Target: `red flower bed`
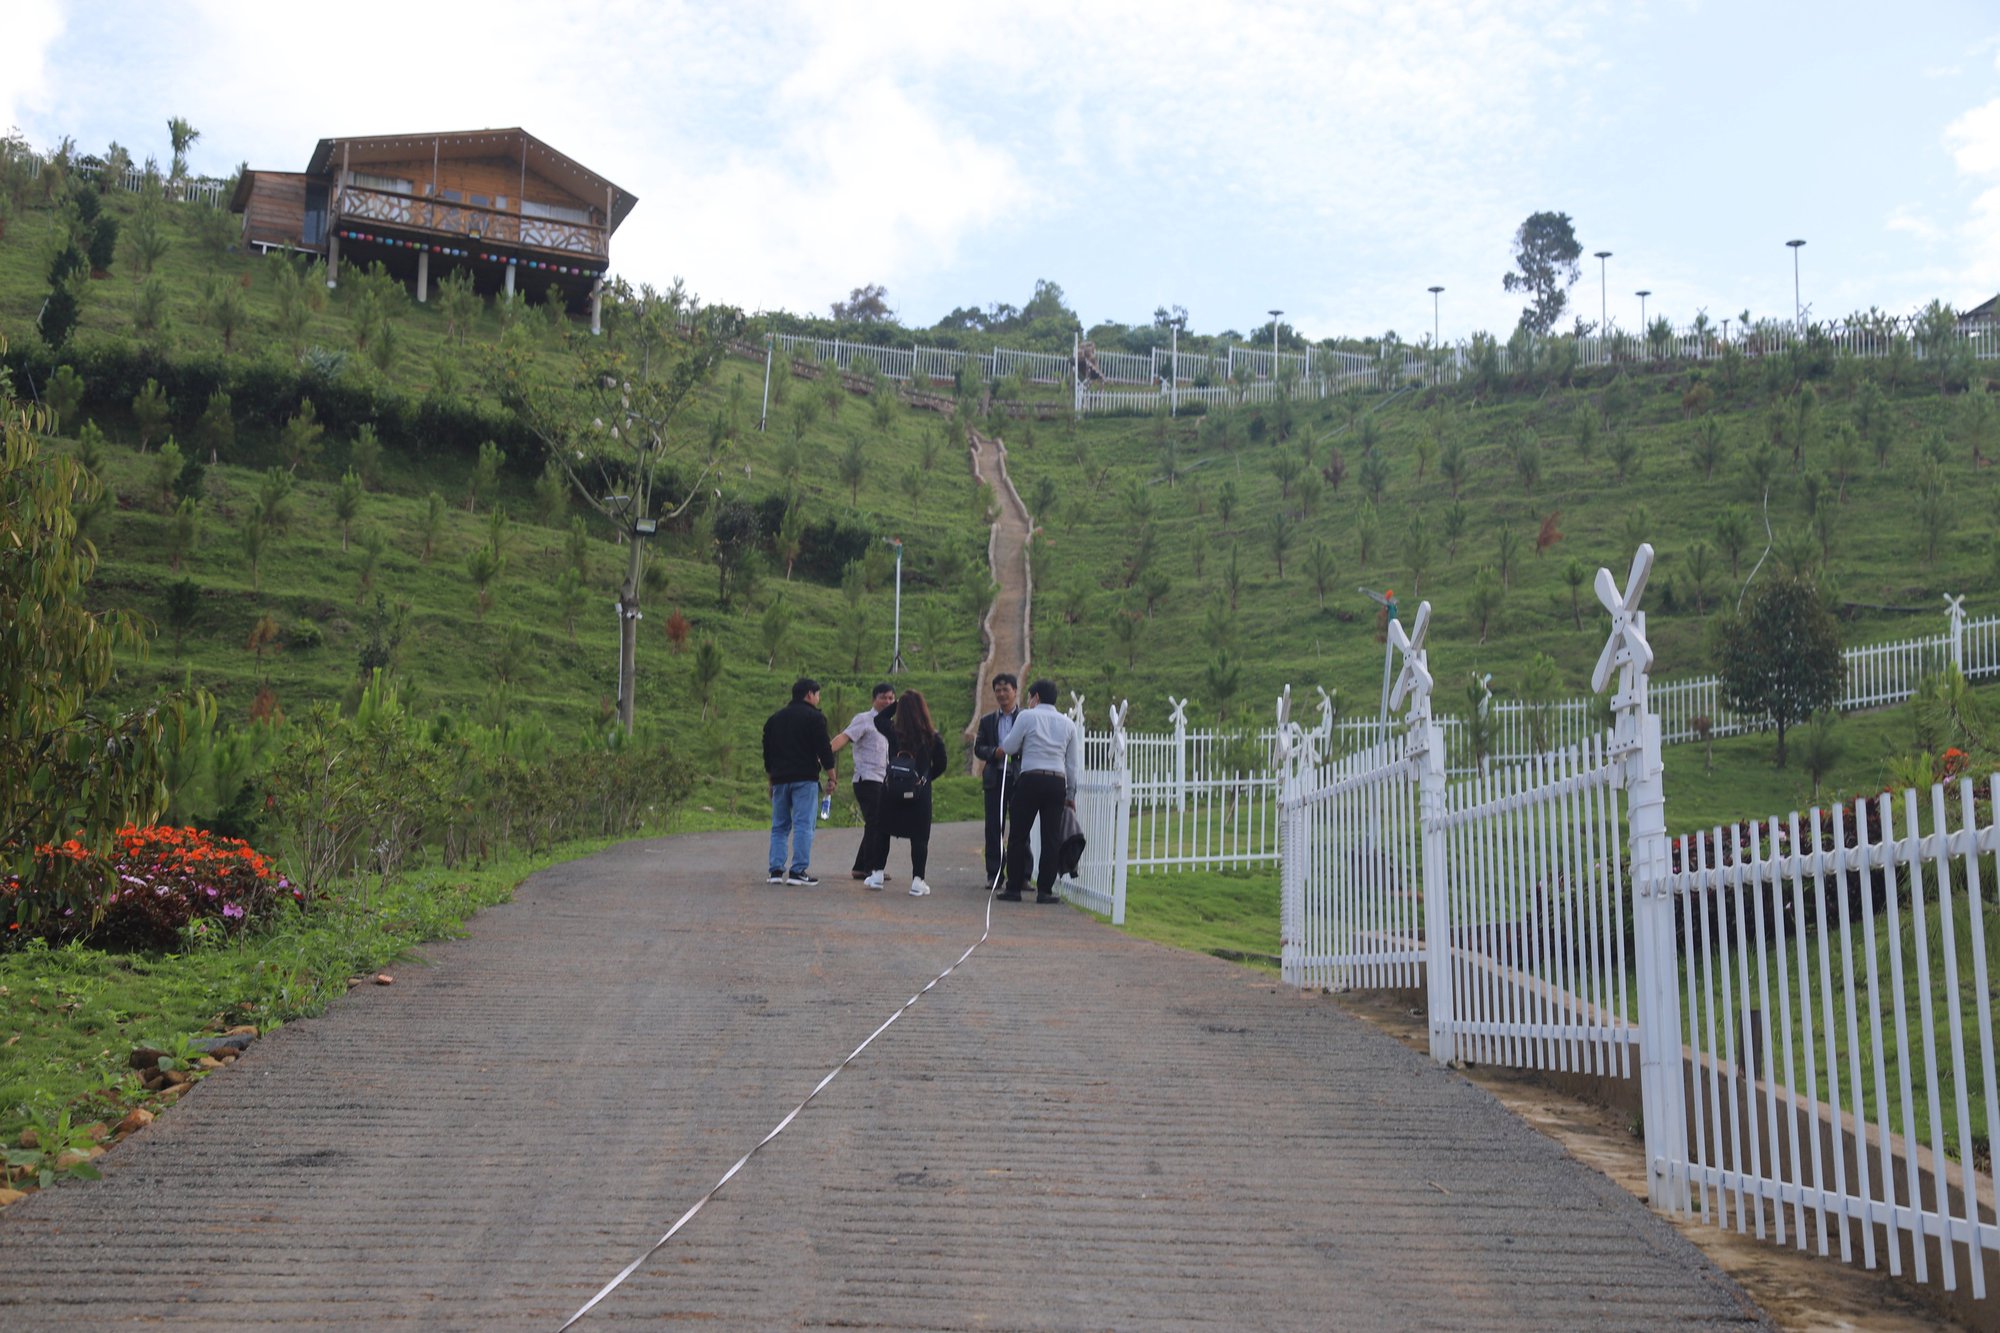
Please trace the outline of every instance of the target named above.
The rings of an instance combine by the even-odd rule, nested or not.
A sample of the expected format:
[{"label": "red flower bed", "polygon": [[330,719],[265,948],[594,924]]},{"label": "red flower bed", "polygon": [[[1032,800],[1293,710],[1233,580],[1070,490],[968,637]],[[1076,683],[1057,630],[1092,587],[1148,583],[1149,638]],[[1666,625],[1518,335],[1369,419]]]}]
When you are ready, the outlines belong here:
[{"label": "red flower bed", "polygon": [[[113,848],[99,869],[110,881],[94,921],[79,920],[75,909],[44,910],[53,905],[37,902],[35,886],[10,877],[0,884],[0,910],[9,920],[8,933],[37,932],[59,937],[89,936],[97,941],[143,947],[171,947],[181,942],[186,932],[232,934],[303,896],[246,842],[191,828],[127,826],[119,831]],[[91,862],[95,854],[72,839],[58,846],[37,848],[39,859]]]}]

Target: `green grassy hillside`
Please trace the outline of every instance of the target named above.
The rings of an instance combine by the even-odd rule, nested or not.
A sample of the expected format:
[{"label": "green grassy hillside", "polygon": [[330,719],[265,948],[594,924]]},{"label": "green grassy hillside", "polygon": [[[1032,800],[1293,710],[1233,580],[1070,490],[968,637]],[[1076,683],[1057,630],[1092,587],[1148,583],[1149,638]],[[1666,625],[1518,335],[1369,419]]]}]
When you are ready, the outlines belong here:
[{"label": "green grassy hillside", "polygon": [[[1624,568],[1640,539],[1662,553],[1647,604],[1660,675],[1706,672],[1706,638],[1764,548],[1766,512],[1777,546],[1766,562],[1823,566],[1854,643],[1941,630],[1941,592],[1968,592],[1975,614],[1994,602],[1995,416],[1985,390],[1945,395],[1899,368],[1807,357],[1702,370],[1637,366],[1560,385],[1387,392],[1197,416],[976,424],[1007,439],[1013,478],[1037,519],[1035,663],[1092,700],[1131,697],[1134,727],[1162,726],[1169,693],[1194,697],[1193,716],[1265,717],[1280,686],[1335,688],[1345,712],[1373,714],[1383,658],[1374,611],[1357,584],[1435,603],[1432,660],[1447,710],[1478,671],[1503,695],[1518,690],[1536,653],[1556,660],[1564,692],[1582,692],[1604,632],[1586,581],[1574,606],[1567,566]],[[362,283],[346,282],[297,334],[317,381],[304,380],[279,314],[276,261],[204,250],[194,209],[165,208],[170,245],[154,270],[164,322],[138,329],[144,291],[125,257],[87,291],[68,359],[117,354],[162,366],[201,365],[326,388],[349,407],[297,479],[296,520],[251,570],[239,529],[281,447],[285,409],[243,413],[234,447],[207,473],[198,540],[179,571],[170,567],[174,525],[125,392],[89,383],[60,448],[90,419],[108,436],[102,471],[118,497],[93,530],[104,556],[96,596],[167,624],[167,588],[185,576],[202,594],[178,653],[170,631],[120,678],[118,703],[188,679],[218,694],[226,720],[349,694],[379,596],[402,633],[392,669],[426,708],[463,717],[540,719],[561,737],[603,727],[614,685],[613,591],[625,554],[590,528],[581,587],[561,597],[573,501],[538,515],[539,451],[517,434],[494,501],[467,511],[472,442],[413,436],[392,445],[344,548],[333,500],[369,404],[457,402],[504,419],[484,377],[501,342],[557,372],[589,334],[534,307],[480,309],[461,346],[438,303],[391,302],[392,356],[357,346]],[[829,713],[849,712],[887,664],[892,610],[880,536],[906,538],[904,655],[947,724],[963,723],[972,698],[984,535],[979,499],[948,418],[900,402],[879,415],[868,399],[779,374],[768,433],[754,430],[763,365],[731,358],[687,417],[686,430],[727,432],[729,463],[654,549],[639,653],[641,725],[688,745],[708,769],[740,775],[703,800],[756,804],[756,726],[798,670],[827,679]],[[1704,812],[1772,808],[1796,794],[1797,775],[1768,776],[1768,746],[1754,738],[1717,747],[1718,777],[1702,775],[1694,746],[1674,751],[1669,764]],[[29,350],[58,218],[33,209],[11,219],[0,245],[0,332]],[[723,603],[710,519],[737,504],[764,516],[757,586]],[[1901,733],[1892,721],[1854,722],[1845,780],[1871,782]],[[489,537],[490,503],[504,505],[506,566],[481,612],[467,560]],[[809,528],[790,580],[773,529],[790,494]],[[228,350],[206,310],[233,283],[245,312]],[[870,588],[852,603],[839,586],[844,562],[875,548]],[[695,650],[708,636],[723,664],[703,718]],[[447,503],[432,557],[423,558],[420,516],[432,491]],[[201,402],[174,402],[172,424],[191,455]],[[1482,627],[1474,606],[1483,568],[1501,595]],[[784,621],[773,663],[763,647],[766,616]],[[248,646],[267,615],[280,632],[261,654]],[[106,207],[129,222],[136,201],[113,194]],[[689,628],[678,648],[666,630],[676,609]],[[1718,526],[1740,534],[1734,562]]]}]

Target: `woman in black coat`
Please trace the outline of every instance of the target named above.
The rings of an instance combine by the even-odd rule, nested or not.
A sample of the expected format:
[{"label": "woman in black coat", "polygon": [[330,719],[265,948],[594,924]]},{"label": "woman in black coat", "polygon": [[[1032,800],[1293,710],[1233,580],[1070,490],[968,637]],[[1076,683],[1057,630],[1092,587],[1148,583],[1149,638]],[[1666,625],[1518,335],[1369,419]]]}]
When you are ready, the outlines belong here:
[{"label": "woman in black coat", "polygon": [[914,689],[906,691],[892,704],[875,715],[874,724],[888,739],[889,765],[877,811],[883,834],[880,860],[863,884],[870,889],[882,889],[889,838],[907,838],[911,847],[912,878],[909,891],[912,896],[925,896],[932,891],[924,879],[932,821],[932,783],[945,773],[949,760],[923,695]]}]

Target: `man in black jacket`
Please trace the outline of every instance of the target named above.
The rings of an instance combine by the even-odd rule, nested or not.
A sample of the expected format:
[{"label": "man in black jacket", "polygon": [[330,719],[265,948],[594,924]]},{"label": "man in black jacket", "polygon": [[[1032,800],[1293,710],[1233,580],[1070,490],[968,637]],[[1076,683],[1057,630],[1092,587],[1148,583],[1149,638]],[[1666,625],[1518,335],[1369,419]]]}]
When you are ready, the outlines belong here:
[{"label": "man in black jacket", "polygon": [[998,708],[980,717],[976,725],[974,755],[984,762],[982,777],[984,794],[985,836],[984,860],[988,887],[994,883],[1003,867],[1002,842],[1006,813],[1002,800],[1002,784],[1014,775],[1007,770],[1012,760],[999,749],[1018,716],[1018,679],[1013,673],[1000,673],[992,679],[991,685]]},{"label": "man in black jacket", "polygon": [[[820,685],[814,679],[800,678],[792,687],[790,703],[770,716],[764,726],[762,746],[772,805],[772,822],[767,882],[809,886],[819,882],[809,873],[820,772],[827,773],[830,793],[835,762],[825,717],[819,710]],[[788,841],[791,860],[787,865]]]}]

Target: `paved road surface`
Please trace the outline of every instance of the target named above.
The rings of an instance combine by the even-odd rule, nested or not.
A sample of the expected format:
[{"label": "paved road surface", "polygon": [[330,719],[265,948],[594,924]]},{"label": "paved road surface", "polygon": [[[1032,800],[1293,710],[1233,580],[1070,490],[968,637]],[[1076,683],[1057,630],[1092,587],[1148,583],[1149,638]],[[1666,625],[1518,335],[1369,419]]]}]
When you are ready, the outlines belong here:
[{"label": "paved road surface", "polygon": [[[1487,1095],[1333,1008],[1244,968],[1131,940],[1068,908],[996,903],[994,938],[887,1033],[684,1231],[583,1323],[766,1329],[1554,1328],[1708,1326],[1760,1321],[1737,1287],[1643,1207],[1513,1118]],[[363,986],[321,1018],[282,1029],[105,1159],[105,1181],[53,1190],[0,1213],[0,1329],[93,1329],[133,1324],[210,1328],[552,1329],[648,1244],[868,1032],[978,936],[977,827],[939,831],[934,897],[868,893],[844,877],[807,890],[762,884],[763,835],[723,834],[635,843],[546,872],[387,987]],[[854,833],[823,838],[819,865],[845,868]]]}]

